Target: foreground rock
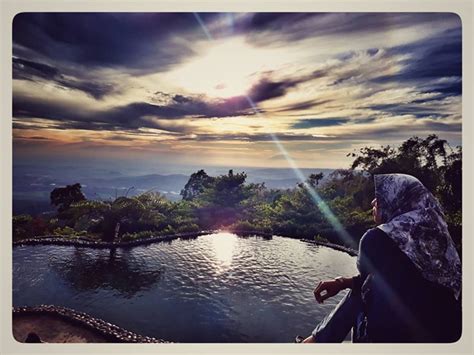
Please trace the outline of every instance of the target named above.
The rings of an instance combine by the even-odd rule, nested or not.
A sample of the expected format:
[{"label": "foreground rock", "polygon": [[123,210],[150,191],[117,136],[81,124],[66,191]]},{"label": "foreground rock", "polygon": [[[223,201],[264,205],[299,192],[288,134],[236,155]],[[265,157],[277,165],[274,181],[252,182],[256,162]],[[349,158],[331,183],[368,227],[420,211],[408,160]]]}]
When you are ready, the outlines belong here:
[{"label": "foreground rock", "polygon": [[33,333],[38,335],[42,342],[59,343],[164,343],[167,341],[137,334],[100,319],[95,318],[85,313],[78,312],[68,308],[48,305],[43,305],[34,307],[18,307],[13,309],[13,336],[19,342],[25,342],[29,334]]}]

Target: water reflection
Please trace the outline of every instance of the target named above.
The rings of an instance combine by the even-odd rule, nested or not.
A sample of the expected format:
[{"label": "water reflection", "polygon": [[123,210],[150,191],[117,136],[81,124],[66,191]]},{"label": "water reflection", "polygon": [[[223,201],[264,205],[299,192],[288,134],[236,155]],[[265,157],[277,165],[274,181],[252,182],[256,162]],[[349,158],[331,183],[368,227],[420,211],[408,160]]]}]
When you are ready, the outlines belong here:
[{"label": "water reflection", "polygon": [[200,236],[195,240],[176,240],[170,243],[159,243],[127,249],[118,249],[114,251],[64,246],[26,246],[13,248],[13,302],[15,306],[47,303],[65,306],[105,319],[110,322],[139,333],[180,342],[291,342],[296,334],[305,334],[330,312],[343,295],[338,295],[321,305],[315,303],[312,291],[317,281],[342,275],[349,276],[355,273],[355,259],[344,253],[291,239],[274,236],[271,241],[253,236],[242,238],[228,233]]},{"label": "water reflection", "polygon": [[218,233],[213,235],[211,242],[212,247],[217,263],[217,271],[221,272],[228,268],[231,265],[233,256],[238,243],[238,238],[234,234],[228,233],[222,232],[224,233]]},{"label": "water reflection", "polygon": [[119,292],[123,296],[127,298],[133,297],[136,293],[150,289],[160,282],[165,272],[165,267],[158,265],[148,265],[136,259],[134,255],[124,250],[109,250],[92,251],[81,248],[76,248],[72,254],[65,256],[57,256],[49,259],[49,264],[51,268],[57,275],[71,286],[78,291],[87,291],[101,289],[112,289]]}]

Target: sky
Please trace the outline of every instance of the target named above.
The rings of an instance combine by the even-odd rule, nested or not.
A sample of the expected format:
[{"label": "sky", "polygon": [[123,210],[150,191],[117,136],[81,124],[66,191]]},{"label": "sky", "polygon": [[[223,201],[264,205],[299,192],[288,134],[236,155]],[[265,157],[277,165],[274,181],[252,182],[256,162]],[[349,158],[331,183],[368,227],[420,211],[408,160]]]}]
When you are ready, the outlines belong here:
[{"label": "sky", "polygon": [[169,164],[178,165],[288,167],[291,162],[301,168],[348,168],[352,159],[346,155],[365,146],[397,145],[412,136],[424,137],[433,132],[454,146],[461,145],[462,28],[459,16],[448,13],[21,13],[13,20],[13,140],[14,162],[31,161],[105,161],[118,163]]}]

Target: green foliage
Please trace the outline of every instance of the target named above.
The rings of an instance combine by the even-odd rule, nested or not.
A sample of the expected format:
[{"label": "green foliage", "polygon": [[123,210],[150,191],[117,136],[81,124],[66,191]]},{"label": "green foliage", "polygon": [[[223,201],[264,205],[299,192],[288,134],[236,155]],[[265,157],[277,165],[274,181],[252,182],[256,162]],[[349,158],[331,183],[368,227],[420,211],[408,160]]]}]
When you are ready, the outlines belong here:
[{"label": "green foliage", "polygon": [[31,225],[31,223],[33,219],[30,215],[15,215],[17,216],[13,216],[13,221],[12,219],[13,227],[13,241],[16,241],[33,237],[33,233]]},{"label": "green foliage", "polygon": [[315,241],[321,243],[328,243],[329,241],[328,239],[324,237],[319,234],[317,235],[315,235],[314,238]]},{"label": "green foliage", "polygon": [[124,241],[136,240],[138,239],[149,238],[156,235],[151,231],[140,231],[142,232],[130,233],[125,233],[123,234],[121,239]]},{"label": "green foliage", "polygon": [[12,221],[12,227],[13,231],[12,236],[13,241],[18,241],[22,239],[26,239],[44,235],[48,233],[50,226],[48,222],[39,216],[35,217],[28,215],[22,214],[24,215],[19,215],[13,216]]},{"label": "green foliage", "polygon": [[83,236],[87,235],[87,231],[77,231],[70,227],[66,226],[62,228],[60,227],[56,228],[53,232],[53,235],[58,236],[65,236],[72,237],[79,236]]},{"label": "green foliage", "polygon": [[272,229],[271,228],[268,224],[255,222],[251,222],[247,220],[239,220],[231,225],[228,229],[231,231],[236,232],[255,232],[268,233],[272,233]]}]

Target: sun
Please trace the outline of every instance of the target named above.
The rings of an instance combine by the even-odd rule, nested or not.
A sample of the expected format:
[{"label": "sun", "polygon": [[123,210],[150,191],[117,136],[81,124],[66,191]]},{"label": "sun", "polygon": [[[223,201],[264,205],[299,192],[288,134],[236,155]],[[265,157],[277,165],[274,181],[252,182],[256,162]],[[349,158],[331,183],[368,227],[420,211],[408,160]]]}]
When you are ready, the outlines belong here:
[{"label": "sun", "polygon": [[172,80],[173,84],[181,86],[194,93],[204,94],[212,97],[227,98],[246,94],[251,86],[262,72],[274,70],[287,60],[287,56],[282,55],[281,50],[277,49],[258,48],[247,43],[244,38],[231,38],[233,39],[215,40],[196,45],[196,50],[199,54],[191,60],[167,74],[167,80]]}]

